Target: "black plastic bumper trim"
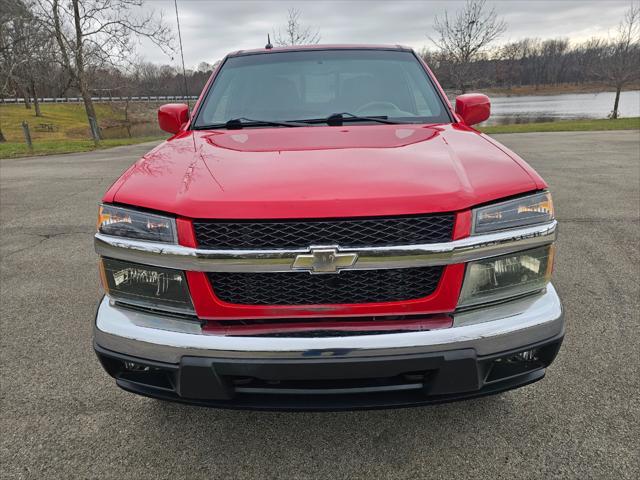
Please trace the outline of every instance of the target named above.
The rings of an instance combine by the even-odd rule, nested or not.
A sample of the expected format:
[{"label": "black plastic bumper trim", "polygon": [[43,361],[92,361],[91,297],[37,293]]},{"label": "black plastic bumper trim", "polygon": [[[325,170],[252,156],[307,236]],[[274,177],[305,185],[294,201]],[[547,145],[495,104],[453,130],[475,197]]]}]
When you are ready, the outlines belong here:
[{"label": "black plastic bumper trim", "polygon": [[[563,339],[562,334],[545,341],[485,357],[477,357],[473,349],[466,349],[427,354],[363,358],[323,358],[288,360],[263,360],[225,359],[202,357],[183,357],[179,365],[153,362],[113,352],[93,344],[97,354],[106,371],[115,378],[118,386],[130,392],[158,399],[203,406],[234,409],[324,411],[393,408],[426,405],[474,398],[497,393],[527,385],[543,378],[547,366],[554,360]],[[542,359],[539,364],[521,372],[498,380],[487,381],[495,360],[535,348],[540,350]],[[422,372],[424,376],[422,388],[412,381],[381,388],[358,385],[367,379],[392,378],[410,372]],[[155,368],[162,379],[147,384],[133,373],[124,372],[117,367],[123,362],[131,362]],[[250,377],[263,383],[255,387],[235,385],[231,378]],[[340,381],[345,388],[322,388],[323,382]],[[298,381],[312,384],[309,388],[289,387],[285,383]],[[282,387],[269,388],[268,383],[277,380],[283,383]],[[315,380],[321,387],[313,386]]]},{"label": "black plastic bumper trim", "polygon": [[275,396],[271,395],[241,395],[230,401],[214,400],[198,400],[182,398],[174,394],[149,388],[123,380],[116,380],[117,385],[126,391],[153,398],[198,406],[243,410],[278,411],[328,411],[369,410],[393,408],[403,408],[421,406],[458,401],[486,396],[525,386],[540,380],[545,376],[545,369],[541,369],[500,384],[494,383],[476,391],[445,395],[427,397],[423,394],[413,391],[389,392],[366,396],[358,394],[333,396],[329,403],[325,395],[312,397],[305,395],[298,396],[290,395]]}]

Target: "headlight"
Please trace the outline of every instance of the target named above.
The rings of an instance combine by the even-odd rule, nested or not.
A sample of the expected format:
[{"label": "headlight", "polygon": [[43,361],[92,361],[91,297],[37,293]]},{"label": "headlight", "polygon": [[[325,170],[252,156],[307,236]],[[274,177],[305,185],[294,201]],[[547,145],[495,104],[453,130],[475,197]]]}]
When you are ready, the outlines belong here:
[{"label": "headlight", "polygon": [[100,266],[103,283],[106,293],[113,298],[122,302],[150,308],[180,313],[194,314],[194,310],[188,288],[184,272],[177,270],[143,265],[111,259],[103,258]]},{"label": "headlight", "polygon": [[175,220],[171,218],[153,214],[107,205],[101,205],[99,211],[97,226],[98,232],[108,235],[126,237],[136,239],[168,243],[177,243]]},{"label": "headlight", "polygon": [[471,262],[467,264],[465,276],[457,307],[465,307],[482,303],[487,303],[525,294],[543,289],[549,282],[553,266],[554,245],[549,245],[539,248],[498,257]]},{"label": "headlight", "polygon": [[473,233],[475,234],[526,226],[548,222],[554,219],[554,210],[550,192],[543,192],[533,195],[519,198],[483,207],[478,208],[474,210],[474,222]]}]

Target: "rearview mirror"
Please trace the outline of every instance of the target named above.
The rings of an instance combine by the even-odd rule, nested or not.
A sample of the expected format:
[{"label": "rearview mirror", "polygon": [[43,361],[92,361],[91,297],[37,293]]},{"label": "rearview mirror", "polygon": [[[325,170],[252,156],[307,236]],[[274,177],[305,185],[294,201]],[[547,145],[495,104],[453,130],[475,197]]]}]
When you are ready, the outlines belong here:
[{"label": "rearview mirror", "polygon": [[189,118],[189,107],[185,104],[164,104],[158,110],[158,119],[159,125],[162,130],[172,134],[179,132],[183,124],[187,122]]},{"label": "rearview mirror", "polygon": [[455,102],[455,111],[462,119],[465,124],[471,126],[482,122],[488,119],[490,115],[490,100],[486,95],[474,93],[457,96]]}]

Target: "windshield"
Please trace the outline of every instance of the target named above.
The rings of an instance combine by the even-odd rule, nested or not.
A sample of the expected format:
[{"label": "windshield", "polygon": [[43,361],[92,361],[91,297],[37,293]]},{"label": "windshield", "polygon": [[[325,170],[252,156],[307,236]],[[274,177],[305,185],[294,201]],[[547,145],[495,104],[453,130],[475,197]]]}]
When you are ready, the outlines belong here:
[{"label": "windshield", "polygon": [[238,56],[227,58],[208,93],[192,126],[202,128],[224,125],[231,120],[242,119],[266,122],[289,122],[326,119],[332,115],[343,113],[351,116],[348,120],[370,122],[366,118],[358,119],[353,116],[386,118],[400,122],[423,123],[445,123],[451,121],[443,103],[427,74],[412,52],[376,50],[315,50]]}]

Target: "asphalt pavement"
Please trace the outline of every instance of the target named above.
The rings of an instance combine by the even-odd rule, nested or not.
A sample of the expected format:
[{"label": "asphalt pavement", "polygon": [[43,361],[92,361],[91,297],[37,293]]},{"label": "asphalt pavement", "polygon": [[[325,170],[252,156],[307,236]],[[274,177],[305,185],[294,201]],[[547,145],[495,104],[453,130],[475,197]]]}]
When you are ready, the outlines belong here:
[{"label": "asphalt pavement", "polygon": [[542,382],[497,396],[445,405],[397,410],[331,413],[266,413],[217,410],[166,403],[136,396],[119,390],[98,364],[91,345],[92,320],[101,294],[92,239],[98,202],[105,189],[124,169],[150,148],[149,144],[85,153],[0,161],[0,394],[0,478],[98,478],[103,479],[234,478],[493,478],[639,478],[640,400],[639,349],[640,315],[640,135],[639,131],[496,135],[497,139],[524,156],[550,184],[555,200],[560,231],[554,281],[566,308],[567,332],[561,352]]}]

